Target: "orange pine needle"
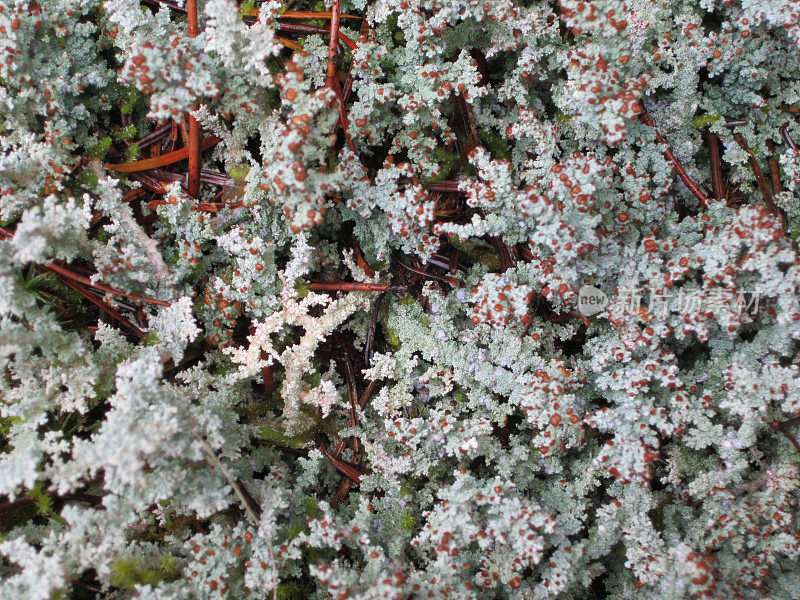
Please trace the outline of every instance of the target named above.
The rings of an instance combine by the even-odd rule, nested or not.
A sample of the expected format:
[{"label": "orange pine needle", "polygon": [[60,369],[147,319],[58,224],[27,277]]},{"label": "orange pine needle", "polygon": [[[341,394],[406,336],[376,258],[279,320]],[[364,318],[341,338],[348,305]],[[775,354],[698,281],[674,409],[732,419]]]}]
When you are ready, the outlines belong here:
[{"label": "orange pine needle", "polygon": [[[200,180],[201,156],[202,151],[201,144],[201,134],[199,125],[196,119],[191,115],[188,116],[189,130],[187,147],[188,149],[188,181],[187,185],[189,195],[194,198],[199,197],[200,189]],[[187,0],[187,9],[189,37],[193,38],[197,37],[198,31],[197,0]]]},{"label": "orange pine needle", "polygon": [[340,0],[332,0],[332,8],[331,13],[329,49],[328,55],[327,72],[327,77],[328,85],[335,90],[335,60],[337,48],[340,18]]},{"label": "orange pine needle", "polygon": [[342,42],[350,48],[350,50],[355,51],[358,47],[356,43],[351,39],[340,31],[338,35],[340,41]]},{"label": "orange pine needle", "polygon": [[[106,169],[118,172],[132,172],[148,170],[164,166],[189,158],[189,150],[187,146],[183,148],[157,157],[127,163],[113,164],[107,163],[104,165]],[[201,148],[204,150],[214,145],[220,141],[220,138],[213,136],[202,139]]]},{"label": "orange pine needle", "polygon": [[375,275],[375,271],[369,265],[366,261],[361,251],[360,247],[356,244],[353,249],[356,262],[358,266],[362,268],[368,277],[372,277]]},{"label": "orange pine needle", "polygon": [[351,282],[311,282],[307,284],[310,291],[367,291],[384,292],[393,291],[395,288],[389,285],[371,283]]},{"label": "orange pine needle", "polygon": [[286,47],[297,51],[302,50],[302,45],[292,40],[286,38],[280,37],[276,37],[277,41]]},{"label": "orange pine needle", "polygon": [[[305,11],[286,11],[278,16],[278,18],[297,19],[332,19],[334,13],[326,11],[321,12]],[[361,19],[361,17],[354,15],[340,13],[337,18]],[[257,16],[258,12],[258,9],[253,9],[245,13],[247,16]]]}]

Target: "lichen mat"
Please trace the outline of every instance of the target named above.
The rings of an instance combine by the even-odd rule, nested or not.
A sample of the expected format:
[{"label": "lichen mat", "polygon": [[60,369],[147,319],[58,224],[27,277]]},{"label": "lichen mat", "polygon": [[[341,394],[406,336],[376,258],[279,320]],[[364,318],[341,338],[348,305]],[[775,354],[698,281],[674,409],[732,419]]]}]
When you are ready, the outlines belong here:
[{"label": "lichen mat", "polygon": [[268,0],[0,0],[0,598],[18,600],[269,600],[568,600],[793,600],[800,597],[800,378],[799,367],[800,99],[798,1],[646,0]]}]

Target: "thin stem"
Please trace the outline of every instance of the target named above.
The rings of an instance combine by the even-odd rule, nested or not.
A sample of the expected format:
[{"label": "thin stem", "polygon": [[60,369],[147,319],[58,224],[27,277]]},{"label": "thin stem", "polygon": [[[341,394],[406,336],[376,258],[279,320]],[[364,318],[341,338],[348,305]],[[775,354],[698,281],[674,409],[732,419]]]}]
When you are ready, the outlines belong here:
[{"label": "thin stem", "polygon": [[[332,12],[322,11],[324,12],[302,11],[286,11],[278,15],[278,19],[332,19]],[[344,14],[339,13],[339,18],[361,19],[362,18],[356,15]],[[258,12],[258,9],[254,9],[246,13],[251,16],[256,16]]]},{"label": "thin stem", "polygon": [[800,424],[800,416],[798,416],[793,418],[786,421],[780,422],[779,423],[780,426],[784,428],[788,427],[792,427],[796,425]]},{"label": "thin stem", "polygon": [[724,191],[722,179],[721,161],[717,134],[708,131],[707,136],[711,166],[711,173],[713,193],[717,201],[722,202],[724,199]]},{"label": "thin stem", "polygon": [[800,444],[792,433],[785,429],[785,424],[777,421],[772,423],[772,427],[778,431],[785,435],[792,445],[800,452]]},{"label": "thin stem", "polygon": [[[260,521],[251,503],[242,490],[240,486],[227,468],[220,460],[214,451],[199,431],[200,425],[194,416],[186,410],[186,413],[190,421],[190,428],[194,436],[200,444],[203,450],[207,455],[212,465],[219,469],[231,487],[244,508],[246,513],[255,527],[259,527]],[[277,570],[277,563],[271,541],[265,538],[265,540],[270,557]],[[273,589],[273,599],[277,600],[277,584]]]},{"label": "thin stem", "polygon": [[168,190],[168,184],[141,172],[132,172],[130,176],[131,180],[142,183],[143,187],[147,190],[157,194],[165,194]]},{"label": "thin stem", "polygon": [[[490,241],[496,248],[502,267],[504,271],[515,266],[516,262],[513,255],[510,247],[498,236],[489,236]],[[481,214],[485,218],[485,213],[481,210]]]},{"label": "thin stem", "polygon": [[280,36],[276,36],[276,40],[286,47],[296,51],[300,51],[304,48],[299,43],[289,39]]},{"label": "thin stem", "polygon": [[160,141],[169,135],[173,125],[169,123],[153,129],[153,131],[136,142],[136,145],[141,149]]},{"label": "thin stem", "polygon": [[[346,352],[344,356],[345,374],[345,378],[350,406],[350,426],[358,426],[358,398],[354,371],[352,362]],[[354,453],[358,454],[360,448],[357,437],[353,437],[352,441]]]},{"label": "thin stem", "polygon": [[323,455],[327,458],[334,468],[354,482],[360,484],[363,474],[349,464],[332,456],[327,450],[321,442],[319,448]]},{"label": "thin stem", "polygon": [[356,241],[353,247],[353,254],[355,259],[358,266],[362,268],[365,273],[368,277],[374,277],[376,273],[374,269],[371,268],[364,258],[360,247]]},{"label": "thin stem", "polygon": [[352,486],[352,480],[345,476],[343,476],[340,481],[339,487],[330,502],[331,507],[336,508],[347,496]]},{"label": "thin stem", "polygon": [[370,380],[370,381],[358,401],[359,407],[363,410],[367,402],[371,396],[378,384],[378,380]]},{"label": "thin stem", "polygon": [[[274,378],[272,370],[269,366],[262,367],[262,375],[264,382],[264,391],[266,396],[270,396],[274,390]],[[267,354],[265,353],[262,351],[263,354]]]},{"label": "thin stem", "polygon": [[335,76],[332,80],[332,85],[338,101],[339,109],[339,119],[345,139],[349,149],[355,154],[356,150],[348,129],[349,126],[346,114],[346,109],[339,80]]},{"label": "thin stem", "polygon": [[205,183],[209,183],[223,187],[243,187],[242,183],[237,181],[223,173],[206,170],[201,170],[200,175],[200,180]]},{"label": "thin stem", "polygon": [[[330,33],[328,29],[323,27],[288,23],[279,23],[279,31],[289,33],[294,33],[325,34]],[[357,50],[357,44],[350,38],[340,31],[338,35],[339,41],[352,50]]]},{"label": "thin stem", "polygon": [[372,348],[379,318],[380,310],[385,294],[381,294],[378,298],[375,309],[374,309],[371,321],[371,325],[367,333],[367,336],[365,341],[364,352],[365,365],[369,368],[372,355]]},{"label": "thin stem", "polygon": [[86,288],[74,281],[66,280],[62,282],[70,288],[78,292],[83,297],[89,301],[112,318],[118,321],[128,328],[132,330],[136,337],[143,338],[145,334],[139,327],[132,323],[107,304],[92,296]]},{"label": "thin stem", "polygon": [[752,151],[741,133],[734,133],[733,136],[738,145],[748,154],[748,163],[756,179],[759,189],[770,212],[780,220],[783,231],[786,231],[785,221],[780,210],[774,201],[769,185]]},{"label": "thin stem", "polygon": [[459,189],[460,181],[440,181],[442,182],[432,183],[426,186],[426,189],[431,192],[444,193],[448,193],[467,194],[464,190]]},{"label": "thin stem", "polygon": [[[343,88],[343,98],[345,102],[347,102],[352,92],[353,81],[352,64],[348,70],[348,75]],[[366,39],[369,32],[368,22],[366,16],[361,18],[361,23],[359,29],[359,35],[358,39],[361,40],[362,38]],[[341,15],[342,19],[347,15]]]},{"label": "thin stem", "polygon": [[189,114],[189,131],[188,182],[187,186],[189,195],[194,198],[199,198],[200,183],[201,181],[200,174],[201,158],[200,127],[195,117]]}]

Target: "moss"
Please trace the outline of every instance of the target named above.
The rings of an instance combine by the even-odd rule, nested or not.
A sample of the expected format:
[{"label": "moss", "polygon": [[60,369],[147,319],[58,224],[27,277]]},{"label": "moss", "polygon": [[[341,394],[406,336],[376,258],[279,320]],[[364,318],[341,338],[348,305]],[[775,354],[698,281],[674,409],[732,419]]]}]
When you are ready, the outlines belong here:
[{"label": "moss", "polygon": [[298,537],[302,533],[307,533],[310,531],[306,519],[300,520],[295,520],[290,523],[286,531],[286,536],[288,540],[292,540]]},{"label": "moss", "polygon": [[386,339],[387,343],[395,348],[400,348],[401,342],[399,337],[394,329],[388,325],[387,321],[381,321],[383,328],[384,335]]},{"label": "moss", "polygon": [[702,129],[709,126],[713,124],[722,118],[721,115],[712,113],[710,114],[705,114],[699,115],[694,117],[691,122],[692,126],[698,129]]},{"label": "moss", "polygon": [[491,151],[496,159],[505,159],[507,160],[511,158],[511,152],[508,143],[505,138],[498,133],[498,132],[483,128],[478,128],[479,136],[481,140]]},{"label": "moss", "polygon": [[0,437],[4,438],[8,436],[12,427],[16,424],[22,423],[23,421],[21,418],[13,416],[15,417],[0,417]]},{"label": "moss", "polygon": [[120,128],[114,133],[114,137],[115,141],[124,141],[132,139],[137,133],[137,129],[135,125],[128,125],[130,126]]},{"label": "moss", "polygon": [[470,262],[480,264],[485,266],[491,271],[496,271],[501,269],[501,263],[497,252],[492,245],[484,241],[475,239],[465,240],[459,238],[451,234],[448,241],[463,254],[461,255]]},{"label": "moss", "polygon": [[262,440],[291,448],[303,448],[307,446],[313,441],[316,432],[315,429],[309,429],[304,431],[297,435],[289,436],[275,428],[265,427],[261,431],[260,436]]},{"label": "moss", "polygon": [[130,591],[137,585],[149,585],[154,586],[163,581],[171,581],[177,579],[180,570],[176,559],[171,556],[163,556],[157,566],[150,566],[134,559],[120,559],[112,562],[112,573],[110,581],[112,586]]},{"label": "moss", "polygon": [[300,298],[304,298],[308,296],[310,290],[309,289],[304,279],[299,278],[295,280],[295,289],[300,297]]},{"label": "moss", "polygon": [[132,143],[127,146],[126,151],[125,158],[126,162],[131,162],[139,159],[140,155],[140,149],[137,143]]},{"label": "moss", "polygon": [[314,496],[310,496],[305,499],[304,504],[306,513],[308,517],[315,518],[319,510],[319,505],[317,500]]},{"label": "moss", "polygon": [[51,496],[42,490],[41,482],[38,482],[28,493],[29,496],[33,498],[39,513],[46,516],[51,514],[53,509]]},{"label": "moss", "polygon": [[98,184],[99,178],[97,174],[93,171],[87,170],[83,170],[79,175],[77,179],[78,184],[85,188],[90,189]]},{"label": "moss", "polygon": [[419,528],[419,523],[415,515],[410,509],[406,509],[400,521],[400,526],[402,530],[408,533],[412,534],[417,532]]},{"label": "moss", "polygon": [[112,143],[112,140],[110,136],[104,136],[97,141],[87,152],[88,157],[98,159],[102,159],[111,147]]},{"label": "moss", "polygon": [[279,584],[276,590],[277,596],[279,600],[304,600],[312,595],[314,591],[314,586],[308,582],[286,581]]},{"label": "moss", "polygon": [[238,181],[244,181],[246,177],[249,172],[250,166],[237,166],[230,169],[229,173],[230,177]]},{"label": "moss", "polygon": [[446,149],[438,146],[434,151],[434,158],[440,168],[436,176],[431,178],[424,178],[422,183],[429,184],[444,180],[456,165],[460,159],[459,155]]}]

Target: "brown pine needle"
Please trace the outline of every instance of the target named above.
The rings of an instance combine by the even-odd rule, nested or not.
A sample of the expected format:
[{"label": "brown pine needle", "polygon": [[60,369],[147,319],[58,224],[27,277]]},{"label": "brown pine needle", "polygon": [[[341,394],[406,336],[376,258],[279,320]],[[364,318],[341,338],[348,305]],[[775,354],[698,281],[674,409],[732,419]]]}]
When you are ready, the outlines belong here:
[{"label": "brown pine needle", "polygon": [[679,177],[691,192],[698,200],[705,209],[708,205],[708,199],[705,195],[691,178],[674,155],[665,138],[661,135],[650,116],[645,113],[641,113],[640,119],[643,123],[653,128],[655,131],[657,141],[667,145],[665,152],[665,156],[672,162],[674,169]]},{"label": "brown pine needle", "polygon": [[771,214],[779,219],[782,231],[786,232],[786,224],[784,216],[775,202],[769,185],[752,151],[741,133],[734,133],[733,136],[737,143],[748,155],[748,163],[756,179],[759,189],[762,194],[765,203]]},{"label": "brown pine needle", "polygon": [[172,305],[168,302],[152,298],[146,297],[116,289],[99,283],[94,283],[89,279],[54,263],[48,265],[40,265],[45,269],[84,285],[106,293],[127,298],[149,304],[167,307]]},{"label": "brown pine needle", "polygon": [[355,282],[310,282],[306,285],[312,291],[366,291],[381,292],[396,291],[395,286],[382,284]]},{"label": "brown pine needle", "polygon": [[[331,19],[333,15],[332,12],[322,11],[324,12],[302,11],[286,11],[278,16],[278,19]],[[339,18],[359,19],[362,18],[356,15],[344,14],[339,14]],[[250,16],[258,16],[258,9],[251,9],[243,14]]]},{"label": "brown pine needle", "polygon": [[722,179],[721,160],[717,135],[709,131],[707,134],[707,140],[709,147],[709,153],[711,165],[711,175],[713,192],[716,200],[720,202],[724,201],[724,191]]}]

